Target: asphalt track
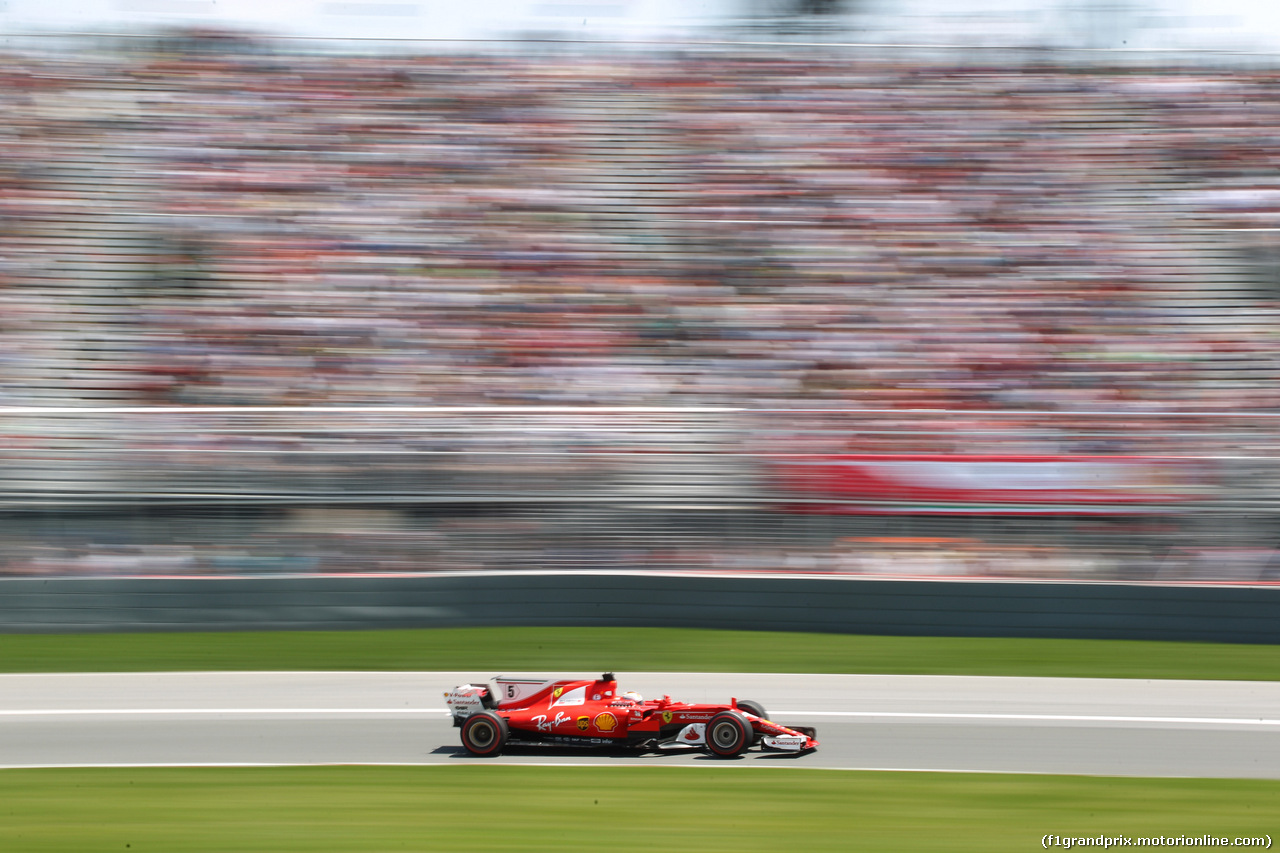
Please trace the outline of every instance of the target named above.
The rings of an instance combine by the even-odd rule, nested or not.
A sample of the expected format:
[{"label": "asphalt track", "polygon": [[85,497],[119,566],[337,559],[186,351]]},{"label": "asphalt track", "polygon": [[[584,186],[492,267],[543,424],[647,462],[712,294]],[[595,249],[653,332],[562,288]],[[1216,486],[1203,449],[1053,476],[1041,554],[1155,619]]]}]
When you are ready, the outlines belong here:
[{"label": "asphalt track", "polygon": [[[908,676],[617,673],[622,689],[693,702],[749,698],[762,703],[777,722],[816,726],[822,746],[808,756],[755,752],[728,762],[697,752],[638,755],[511,747],[498,759],[475,759],[464,752],[444,710],[443,692],[459,683],[487,680],[498,673],[415,672],[405,673],[298,672],[297,673],[0,674],[0,767],[200,765],[204,766],[343,764],[458,765],[473,763],[776,767],[780,766],[895,770],[1280,779],[1280,682],[1240,682]],[[564,677],[592,677],[599,673],[559,673]]]}]

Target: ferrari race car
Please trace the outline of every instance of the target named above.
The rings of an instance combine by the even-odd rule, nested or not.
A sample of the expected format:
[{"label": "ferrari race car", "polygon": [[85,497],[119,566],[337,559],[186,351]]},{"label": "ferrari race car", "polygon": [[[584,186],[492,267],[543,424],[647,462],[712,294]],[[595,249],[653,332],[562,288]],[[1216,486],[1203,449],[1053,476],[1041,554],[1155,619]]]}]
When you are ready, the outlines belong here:
[{"label": "ferrari race car", "polygon": [[646,700],[636,694],[620,692],[613,673],[604,673],[598,680],[531,680],[498,676],[491,684],[464,684],[445,694],[454,725],[460,729],[462,745],[476,756],[497,756],[509,742],[562,746],[624,747],[642,751],[705,749],[720,757],[733,757],[759,743],[766,750],[809,752],[819,745],[812,727],[785,727],[770,721],[764,708],[755,702],[733,699],[727,704],[697,704],[677,702],[668,697]]}]

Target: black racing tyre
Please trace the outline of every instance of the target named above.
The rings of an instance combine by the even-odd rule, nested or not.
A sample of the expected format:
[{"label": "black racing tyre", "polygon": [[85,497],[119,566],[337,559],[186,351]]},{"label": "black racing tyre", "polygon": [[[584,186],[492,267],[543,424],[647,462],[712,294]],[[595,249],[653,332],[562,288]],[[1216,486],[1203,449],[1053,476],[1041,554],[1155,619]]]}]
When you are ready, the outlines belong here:
[{"label": "black racing tyre", "polygon": [[497,756],[509,738],[509,728],[505,720],[492,711],[482,711],[473,714],[463,721],[460,734],[463,746],[471,753],[478,756]]},{"label": "black racing tyre", "polygon": [[[769,719],[768,714],[764,706],[757,702],[750,700],[738,700],[737,705],[738,709],[754,715],[765,720]],[[753,736],[752,744],[759,743],[759,736]]]},{"label": "black racing tyre", "polygon": [[754,741],[754,734],[752,726],[743,715],[731,709],[717,713],[708,723],[706,729],[706,743],[709,750],[716,755],[723,757],[731,757],[736,756],[748,749]]}]

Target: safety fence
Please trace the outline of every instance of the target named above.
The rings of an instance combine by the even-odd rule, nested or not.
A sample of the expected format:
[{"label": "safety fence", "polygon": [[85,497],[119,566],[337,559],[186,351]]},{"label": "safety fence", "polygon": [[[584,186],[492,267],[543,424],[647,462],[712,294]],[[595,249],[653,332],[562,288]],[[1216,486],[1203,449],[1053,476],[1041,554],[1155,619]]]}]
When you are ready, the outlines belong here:
[{"label": "safety fence", "polygon": [[200,579],[61,579],[0,581],[0,632],[178,631],[567,625],[572,626],[681,627],[901,635],[1090,638],[1267,643],[1280,642],[1280,587],[1025,583],[962,581],[912,582],[846,578],[718,576],[644,573],[545,573],[509,572],[388,578]]},{"label": "safety fence", "polygon": [[0,409],[8,439],[0,453],[0,538],[5,544],[2,572],[9,575],[188,575],[408,573],[427,571],[566,570],[786,571],[881,577],[1057,578],[1079,580],[1271,582],[1280,578],[1275,548],[1276,421],[1269,416],[1075,414],[636,407],[332,407]]}]

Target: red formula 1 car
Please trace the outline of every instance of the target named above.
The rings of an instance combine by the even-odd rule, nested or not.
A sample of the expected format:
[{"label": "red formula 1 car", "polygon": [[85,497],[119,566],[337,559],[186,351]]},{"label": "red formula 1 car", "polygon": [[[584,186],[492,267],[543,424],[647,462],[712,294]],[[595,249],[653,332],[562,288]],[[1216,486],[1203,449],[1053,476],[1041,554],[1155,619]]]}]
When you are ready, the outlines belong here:
[{"label": "red formula 1 car", "polygon": [[613,746],[644,750],[705,749],[718,756],[733,757],[759,743],[764,749],[805,753],[818,747],[814,729],[803,727],[788,728],[769,721],[764,707],[751,701],[731,699],[728,704],[698,704],[675,702],[669,696],[649,701],[635,694],[620,692],[613,673],[606,673],[596,680],[533,680],[497,677],[491,685],[464,684],[445,694],[455,727],[460,728],[463,747],[476,756],[497,756],[508,743],[532,743],[557,746]]}]

